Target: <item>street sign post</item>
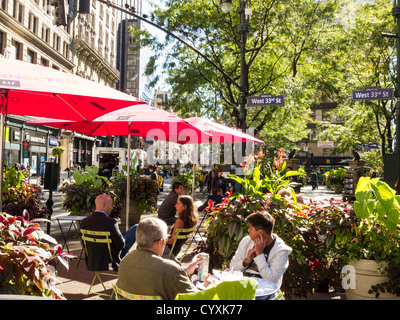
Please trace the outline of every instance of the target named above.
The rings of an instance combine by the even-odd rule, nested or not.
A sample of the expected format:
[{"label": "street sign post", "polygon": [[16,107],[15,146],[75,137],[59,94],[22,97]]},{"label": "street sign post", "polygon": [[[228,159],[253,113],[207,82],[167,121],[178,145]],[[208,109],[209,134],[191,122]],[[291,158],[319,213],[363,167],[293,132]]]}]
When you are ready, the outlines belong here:
[{"label": "street sign post", "polygon": [[248,97],[248,104],[249,106],[253,106],[278,105],[284,105],[284,97],[282,96],[275,96],[268,94],[263,94],[259,96],[254,96]]},{"label": "street sign post", "polygon": [[391,89],[370,88],[369,88],[367,88],[363,90],[353,90],[353,100],[381,100],[392,99],[393,97],[393,90]]}]

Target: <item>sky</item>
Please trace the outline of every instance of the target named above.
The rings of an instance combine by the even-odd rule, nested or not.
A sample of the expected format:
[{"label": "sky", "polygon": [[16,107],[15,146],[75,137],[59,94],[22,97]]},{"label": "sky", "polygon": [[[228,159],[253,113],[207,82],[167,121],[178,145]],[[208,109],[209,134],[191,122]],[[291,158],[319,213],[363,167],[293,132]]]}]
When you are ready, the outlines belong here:
[{"label": "sky", "polygon": [[[151,48],[141,48],[140,75],[140,94],[141,94],[146,83],[146,79],[143,75],[146,65],[151,55],[153,54]],[[146,30],[153,35],[156,35],[158,39],[163,40],[165,35],[161,30],[150,25],[143,21],[141,22],[142,28]],[[152,9],[151,3],[153,3],[153,0],[142,0],[142,14],[146,14],[149,15]],[[163,90],[167,90],[167,85],[161,80],[157,86],[157,88],[159,87],[161,91]],[[163,0],[159,0],[157,4],[161,4],[159,3]]]}]

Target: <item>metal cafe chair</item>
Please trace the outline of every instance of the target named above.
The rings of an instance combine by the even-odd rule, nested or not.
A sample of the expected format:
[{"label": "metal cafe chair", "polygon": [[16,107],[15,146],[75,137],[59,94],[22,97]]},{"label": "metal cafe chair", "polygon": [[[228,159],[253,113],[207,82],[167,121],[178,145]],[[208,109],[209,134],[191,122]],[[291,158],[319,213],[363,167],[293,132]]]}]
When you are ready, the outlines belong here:
[{"label": "metal cafe chair", "polygon": [[[102,245],[106,244],[107,246],[109,257],[111,262],[113,260],[111,252],[111,246],[112,240],[110,236],[110,232],[106,231],[95,231],[80,229],[81,235],[81,239],[82,239],[87,259],[91,253],[88,247],[88,242],[93,243],[97,245]],[[95,274],[87,294],[88,296],[91,292],[91,290],[97,278],[105,290],[107,290],[100,276],[100,275],[117,276],[117,274],[102,272],[104,270],[94,270]],[[98,293],[94,293],[94,294],[110,296],[110,300],[113,294],[109,295]]]},{"label": "metal cafe chair", "polygon": [[121,296],[129,300],[162,300],[161,296],[155,296],[143,295],[133,294],[125,291],[121,289],[116,285],[113,285],[113,288],[115,295],[116,300],[119,300],[119,296]]},{"label": "metal cafe chair", "polygon": [[[195,226],[191,228],[185,228],[187,229],[182,228],[176,229],[176,232],[174,236],[174,241],[168,256],[169,259],[174,249],[177,242],[177,240],[184,239],[186,240],[192,236],[196,228],[196,226]],[[182,256],[180,260],[180,263],[183,259],[183,258],[186,254],[190,246],[187,246],[185,251]]]}]

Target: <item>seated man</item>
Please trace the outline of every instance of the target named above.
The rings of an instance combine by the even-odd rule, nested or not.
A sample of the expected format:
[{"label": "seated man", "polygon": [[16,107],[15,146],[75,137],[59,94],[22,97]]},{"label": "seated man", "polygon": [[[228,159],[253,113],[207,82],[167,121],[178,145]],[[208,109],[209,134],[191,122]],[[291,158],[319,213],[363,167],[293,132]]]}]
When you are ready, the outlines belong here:
[{"label": "seated man", "polygon": [[188,275],[192,274],[197,266],[203,259],[196,259],[185,269],[179,264],[172,260],[162,258],[165,246],[168,238],[167,227],[165,222],[156,218],[146,218],[139,222],[136,236],[138,249],[131,252],[122,260],[119,268],[117,286],[121,289],[130,293],[141,295],[160,296],[166,300],[173,300],[178,293],[196,292],[198,290],[190,280]]},{"label": "seated man", "polygon": [[182,195],[183,193],[183,184],[180,182],[175,182],[172,187],[172,191],[169,193],[160,206],[158,210],[158,218],[162,220],[168,224],[169,226],[174,224],[176,219],[176,210],[175,206],[177,202],[178,196]]},{"label": "seated man", "polygon": [[210,200],[216,205],[222,202],[223,198],[222,189],[220,188],[214,188],[212,194],[213,195],[209,195],[207,200],[198,208],[198,212],[201,212],[209,206],[208,203]]},{"label": "seated man", "polygon": [[[112,266],[114,271],[117,271],[120,261],[134,243],[136,234],[136,225],[131,228],[123,235],[121,233],[118,226],[117,221],[109,216],[113,208],[113,202],[111,197],[105,194],[101,194],[95,199],[96,211],[89,216],[81,221],[79,228],[94,231],[109,231],[112,241],[111,248],[111,252],[113,259]],[[108,270],[109,256],[108,251],[99,246],[93,246],[93,250],[96,250],[96,258],[86,262],[89,270],[97,271],[104,270]]]},{"label": "seated man", "polygon": [[230,263],[230,267],[238,271],[242,271],[245,276],[255,276],[273,282],[279,287],[282,283],[283,275],[288,267],[289,263],[288,257],[292,249],[286,245],[282,239],[272,232],[275,222],[272,216],[266,212],[257,212],[249,215],[246,219],[249,229],[248,228],[249,235],[242,239],[235,254]]}]

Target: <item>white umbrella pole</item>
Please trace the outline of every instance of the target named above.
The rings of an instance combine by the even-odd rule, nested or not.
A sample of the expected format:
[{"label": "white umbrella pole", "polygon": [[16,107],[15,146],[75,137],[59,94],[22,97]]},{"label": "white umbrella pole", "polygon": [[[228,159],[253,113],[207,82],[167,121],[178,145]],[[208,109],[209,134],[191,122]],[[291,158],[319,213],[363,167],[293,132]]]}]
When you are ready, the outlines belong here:
[{"label": "white umbrella pole", "polygon": [[195,192],[195,165],[193,162],[193,171],[192,186],[192,198],[194,198]]},{"label": "white umbrella pole", "polygon": [[127,169],[127,179],[126,198],[126,232],[129,228],[129,211],[130,193],[130,172],[131,160],[130,156],[131,150],[131,132],[130,130],[131,122],[129,122],[128,127],[128,150]]}]

